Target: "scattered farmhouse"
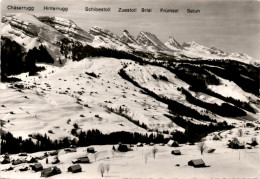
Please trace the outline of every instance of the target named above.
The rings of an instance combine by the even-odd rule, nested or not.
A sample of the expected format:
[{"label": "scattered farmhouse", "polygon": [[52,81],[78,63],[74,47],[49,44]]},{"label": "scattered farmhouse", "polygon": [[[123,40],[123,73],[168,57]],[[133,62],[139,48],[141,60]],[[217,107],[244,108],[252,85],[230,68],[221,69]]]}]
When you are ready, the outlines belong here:
[{"label": "scattered farmhouse", "polygon": [[0,158],[0,162],[1,164],[5,164],[10,163],[10,159],[8,155],[5,155]]},{"label": "scattered farmhouse", "polygon": [[95,147],[88,147],[87,150],[88,153],[95,153],[96,152],[94,148]]},{"label": "scattered farmhouse", "polygon": [[118,149],[118,151],[122,152],[126,152],[132,150],[132,149],[125,144],[119,144]]},{"label": "scattered farmhouse", "polygon": [[72,161],[73,164],[78,163],[89,163],[90,161],[88,157],[87,156],[85,157],[81,157],[76,159]]},{"label": "scattered farmhouse", "polygon": [[196,159],[194,160],[190,160],[188,163],[188,165],[192,166],[196,168],[203,167],[205,167],[205,163],[204,162],[202,159]]},{"label": "scattered farmhouse", "polygon": [[228,146],[229,148],[236,149],[244,149],[245,147],[245,145],[239,142],[240,141],[236,138],[232,139],[234,140],[229,141]]},{"label": "scattered farmhouse", "polygon": [[61,172],[61,171],[58,167],[54,166],[55,167],[51,167],[43,169],[41,173],[41,177],[48,177],[62,173]]},{"label": "scattered farmhouse", "polygon": [[143,144],[140,142],[138,142],[137,145],[137,147],[143,147]]},{"label": "scattered farmhouse", "polygon": [[41,163],[37,163],[33,165],[31,165],[32,170],[36,172],[43,170],[43,167]]},{"label": "scattered farmhouse", "polygon": [[207,152],[208,153],[215,153],[213,152],[217,149],[210,148],[212,149],[208,149]]},{"label": "scattered farmhouse", "polygon": [[167,144],[169,147],[178,147],[179,146],[178,142],[173,140],[169,140]]},{"label": "scattered farmhouse", "polygon": [[37,159],[35,157],[29,156],[26,158],[26,162],[28,163],[32,163],[37,162]]},{"label": "scattered farmhouse", "polygon": [[221,139],[218,135],[214,135],[213,140],[220,140]]},{"label": "scattered farmhouse", "polygon": [[68,168],[68,172],[77,173],[77,172],[81,172],[82,170],[81,166],[78,164],[76,165],[71,166]]},{"label": "scattered farmhouse", "polygon": [[180,150],[172,150],[171,154],[176,155],[181,155],[181,154]]},{"label": "scattered farmhouse", "polygon": [[12,161],[12,165],[17,165],[23,163],[22,160],[18,159]]},{"label": "scattered farmhouse", "polygon": [[63,150],[68,153],[71,152],[77,152],[76,148],[67,148]]}]

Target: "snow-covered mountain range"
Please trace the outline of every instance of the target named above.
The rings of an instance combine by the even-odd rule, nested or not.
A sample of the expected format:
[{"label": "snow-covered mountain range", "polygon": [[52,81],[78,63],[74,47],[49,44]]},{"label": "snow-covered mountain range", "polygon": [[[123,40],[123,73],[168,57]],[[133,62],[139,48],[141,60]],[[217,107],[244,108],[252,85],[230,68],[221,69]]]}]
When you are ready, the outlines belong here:
[{"label": "snow-covered mountain range", "polygon": [[52,55],[53,57],[58,58],[59,54],[57,47],[62,39],[66,38],[74,41],[78,41],[84,44],[88,44],[94,47],[103,47],[120,50],[128,52],[137,51],[152,53],[156,57],[162,53],[172,56],[176,60],[183,59],[183,56],[188,59],[199,59],[203,60],[214,59],[229,59],[239,61],[245,63],[256,65],[260,63],[255,59],[243,53],[228,53],[213,47],[209,48],[199,44],[193,41],[191,42],[181,44],[174,39],[174,37],[170,36],[167,42],[163,43],[156,37],[156,35],[149,32],[140,32],[135,39],[127,30],[123,31],[121,36],[119,37],[109,30],[105,28],[94,26],[88,31],[82,29],[76,25],[73,21],[64,18],[44,16],[45,17],[37,17],[33,15],[25,14],[9,14],[2,17],[2,36],[10,38],[18,43],[28,50],[40,44],[44,44]]},{"label": "snow-covered mountain range", "polygon": [[[172,115],[197,124],[206,124],[226,121],[230,124],[242,120],[257,121],[259,116],[259,92],[257,60],[245,54],[235,53],[227,53],[216,48],[208,48],[193,41],[181,44],[171,36],[167,42],[163,43],[153,34],[149,32],[140,32],[136,38],[125,29],[119,37],[108,29],[95,26],[88,31],[83,30],[72,21],[67,19],[54,17],[38,17],[26,14],[8,14],[2,18],[1,28],[2,66],[1,72],[5,71],[8,77],[15,77],[23,81],[9,84],[1,84],[1,90],[5,93],[0,93],[4,112],[0,114],[0,118],[5,121],[3,131],[11,131],[17,136],[22,135],[27,138],[31,133],[53,131],[49,135],[54,139],[66,136],[74,138],[71,131],[75,122],[84,130],[96,128],[104,132],[123,131],[134,131],[142,133],[157,131],[161,132],[184,131],[186,127],[168,117]],[[29,71],[34,62],[45,62],[36,60],[43,55],[47,57],[51,56],[55,61],[54,65],[40,64],[46,69],[43,71]],[[25,68],[19,72],[10,70],[11,67],[16,68]],[[21,127],[22,123],[31,124]],[[72,123],[66,123],[70,119]]]}]

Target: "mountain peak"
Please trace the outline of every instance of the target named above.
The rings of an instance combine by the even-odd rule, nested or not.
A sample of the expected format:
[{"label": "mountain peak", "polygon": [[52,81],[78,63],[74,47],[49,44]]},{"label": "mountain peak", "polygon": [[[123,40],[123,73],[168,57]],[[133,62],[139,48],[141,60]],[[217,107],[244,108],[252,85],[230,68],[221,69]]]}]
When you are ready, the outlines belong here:
[{"label": "mountain peak", "polygon": [[117,38],[111,31],[105,28],[97,26],[93,26],[90,30],[89,33],[93,35],[102,35],[109,36],[113,38]]},{"label": "mountain peak", "polygon": [[123,43],[135,43],[136,44],[137,43],[133,36],[126,30],[124,30],[122,36],[121,34],[120,38]]},{"label": "mountain peak", "polygon": [[83,42],[91,42],[93,41],[93,37],[87,32],[78,27],[72,20],[65,18],[57,17],[45,16],[41,16],[37,18],[42,22],[52,27],[64,35],[70,38],[71,38],[82,41]]},{"label": "mountain peak", "polygon": [[138,35],[136,41],[140,44],[142,44],[146,46],[151,46],[158,50],[171,50],[161,42],[157,37],[157,36],[149,32],[141,31]]},{"label": "mountain peak", "polygon": [[183,49],[182,48],[182,46],[171,36],[169,36],[169,38],[167,42],[165,44],[167,47],[173,50]]},{"label": "mountain peak", "polygon": [[65,18],[58,17],[44,16],[39,16],[38,19],[43,22],[46,22],[51,21],[61,25],[70,27],[79,28],[72,20]]},{"label": "mountain peak", "polygon": [[194,41],[189,42],[187,43],[190,44],[192,46],[199,46],[200,44]]}]

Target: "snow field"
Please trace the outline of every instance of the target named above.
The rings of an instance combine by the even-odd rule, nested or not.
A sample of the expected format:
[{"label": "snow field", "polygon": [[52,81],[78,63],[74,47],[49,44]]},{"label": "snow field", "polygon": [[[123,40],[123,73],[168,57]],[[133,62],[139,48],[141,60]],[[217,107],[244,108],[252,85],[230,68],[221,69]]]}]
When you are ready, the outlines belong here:
[{"label": "snow field", "polygon": [[[251,149],[243,149],[237,150],[226,148],[227,141],[236,136],[240,141],[250,141],[256,132],[253,128],[246,128],[242,127],[243,131],[249,131],[249,135],[244,135],[241,137],[237,137],[236,133],[239,129],[233,129],[231,135],[229,130],[220,134],[221,136],[226,135],[227,137],[219,141],[212,140],[213,136],[218,134],[212,134],[207,137],[205,142],[207,147],[216,149],[215,153],[204,153],[202,156],[195,145],[192,146],[183,144],[178,147],[161,146],[158,144],[154,145],[158,150],[154,160],[152,153],[154,146],[132,147],[133,151],[125,152],[116,152],[112,153],[112,145],[93,146],[97,152],[95,155],[97,156],[95,161],[94,154],[87,154],[86,149],[88,147],[77,148],[77,152],[67,153],[60,149],[58,156],[61,162],[55,165],[61,169],[62,173],[50,178],[101,178],[98,168],[99,164],[101,163],[110,165],[110,171],[104,174],[104,178],[187,178],[256,178],[259,174],[259,147]],[[21,164],[13,170],[15,171],[1,172],[2,177],[21,178],[32,177],[39,178],[41,173],[35,173],[31,171],[19,172],[18,169],[27,164]],[[83,172],[74,174],[67,172],[67,168],[72,165],[71,161],[76,158],[85,156],[89,155],[90,163],[88,164],[80,164]],[[202,158],[209,167],[203,168],[193,168],[187,164],[189,160]],[[45,164],[45,159],[39,161],[44,167],[53,166],[51,163],[53,157],[49,157],[49,164]],[[182,155],[178,156],[171,155],[171,150],[176,149],[181,151]],[[1,170],[8,168],[11,164],[6,164],[4,165],[0,165]],[[39,152],[29,155],[33,156],[42,156],[44,152]],[[18,155],[11,155],[11,158],[16,159]],[[146,162],[146,156],[148,156]]]}]

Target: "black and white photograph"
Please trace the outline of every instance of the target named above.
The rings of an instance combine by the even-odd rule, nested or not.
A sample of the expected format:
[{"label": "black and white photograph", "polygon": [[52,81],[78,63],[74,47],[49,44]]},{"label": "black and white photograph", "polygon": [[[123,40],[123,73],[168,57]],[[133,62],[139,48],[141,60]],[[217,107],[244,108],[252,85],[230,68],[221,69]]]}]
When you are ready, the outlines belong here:
[{"label": "black and white photograph", "polygon": [[65,179],[107,178],[152,179],[260,179],[260,152],[259,148],[260,114],[259,78],[260,74],[260,0],[94,0],[1,0],[1,30],[0,125],[0,179],[35,179],[42,178]]}]

